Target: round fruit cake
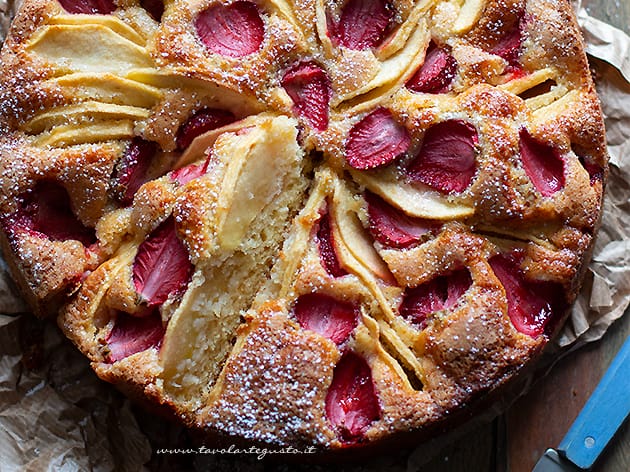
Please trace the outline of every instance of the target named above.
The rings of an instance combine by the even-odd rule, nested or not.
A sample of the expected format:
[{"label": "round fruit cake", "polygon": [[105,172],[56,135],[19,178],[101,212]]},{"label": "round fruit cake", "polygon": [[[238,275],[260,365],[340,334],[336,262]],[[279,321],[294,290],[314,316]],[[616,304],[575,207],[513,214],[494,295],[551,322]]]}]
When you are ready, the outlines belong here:
[{"label": "round fruit cake", "polygon": [[477,401],[490,396],[533,361],[558,330],[578,292],[593,246],[608,169],[602,116],[573,12],[566,0],[144,0],[24,0],[2,50],[1,119],[1,218],[3,251],[17,283],[38,315],[58,314],[62,330],[90,360],[97,374],[130,394],[179,417],[187,426],[214,436],[280,445],[310,444],[325,451],[367,445],[408,432],[424,433],[442,428]]}]

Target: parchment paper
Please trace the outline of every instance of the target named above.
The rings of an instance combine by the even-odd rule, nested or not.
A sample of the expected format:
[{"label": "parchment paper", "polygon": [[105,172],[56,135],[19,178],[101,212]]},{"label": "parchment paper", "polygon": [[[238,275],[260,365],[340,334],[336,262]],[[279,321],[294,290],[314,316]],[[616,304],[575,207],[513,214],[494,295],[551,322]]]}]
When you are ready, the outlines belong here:
[{"label": "parchment paper", "polygon": [[[4,262],[0,258],[0,472],[27,471],[106,471],[173,470],[263,470],[263,464],[250,459],[238,460],[226,457],[156,457],[157,447],[176,447],[187,444],[188,439],[183,428],[165,423],[132,407],[127,399],[97,378],[84,357],[65,340],[53,323],[35,319],[19,296],[9,276]],[[577,3],[578,17],[586,39],[606,120],[611,169],[604,206],[604,216],[586,282],[570,317],[556,342],[558,347],[578,346],[600,339],[611,324],[622,315],[630,303],[630,38],[619,30],[588,15]],[[369,470],[378,470],[382,467],[413,470],[427,460],[425,451],[438,449],[438,443],[422,446],[402,460],[403,468],[393,467],[398,455],[378,459]],[[13,0],[0,0],[0,40],[4,38],[16,4]],[[495,404],[486,416],[499,414],[513,398]],[[525,392],[531,380],[526,378],[517,387],[516,394]]]}]

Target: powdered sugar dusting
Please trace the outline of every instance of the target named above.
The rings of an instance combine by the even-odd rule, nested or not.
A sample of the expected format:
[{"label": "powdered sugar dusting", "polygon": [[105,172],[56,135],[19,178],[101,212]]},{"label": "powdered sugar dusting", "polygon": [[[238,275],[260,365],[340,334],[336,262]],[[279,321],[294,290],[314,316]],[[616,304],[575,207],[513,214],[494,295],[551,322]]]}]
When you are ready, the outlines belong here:
[{"label": "powdered sugar dusting", "polygon": [[[112,267],[103,266],[104,301],[95,302],[101,317],[127,306],[146,304],[131,282],[131,267],[143,240],[164,221],[174,222],[173,244],[182,242],[206,288],[197,293],[199,283],[171,291],[157,318],[186,341],[178,345],[167,330],[160,364],[137,368],[171,370],[171,384],[161,379],[152,387],[208,430],[272,444],[312,443],[324,447],[339,447],[325,413],[325,400],[336,367],[350,338],[362,355],[370,351],[374,378],[405,377],[409,365],[419,361],[422,393],[447,410],[506,377],[546,343],[552,328],[527,331],[531,339],[520,338],[510,323],[515,303],[507,281],[487,261],[516,249],[522,252],[522,287],[552,282],[568,304],[600,212],[602,185],[585,174],[571,143],[601,121],[594,97],[584,55],[563,3],[555,1],[488,0],[482,16],[462,35],[451,31],[462,7],[456,2],[438,1],[427,11],[394,2],[307,2],[306,11],[291,11],[289,4],[241,1],[205,6],[189,3],[162,15],[158,5],[149,40],[136,10],[120,5],[115,16],[59,16],[29,0],[3,50],[0,92],[0,217],[27,290],[55,311],[67,295],[72,303],[87,305],[96,295],[80,284],[109,256]],[[275,211],[264,208],[255,217],[271,219],[230,251],[220,244],[238,182],[253,187],[239,190],[250,201],[267,175],[240,180],[245,166],[231,165],[262,143],[253,141],[237,155],[219,152],[231,135],[245,139],[268,126],[269,116],[286,121],[290,145],[269,147],[278,164],[288,148],[295,154],[296,137],[322,186],[314,186],[312,198],[342,212],[331,211],[329,252],[342,269],[323,268],[317,247],[315,214],[287,224],[303,201],[306,185],[290,176],[274,197]],[[22,197],[44,181],[68,190],[70,214],[103,239],[86,247],[77,239],[56,238],[17,222]],[[370,415],[373,437],[438,421],[437,406],[426,404],[426,415],[413,416],[413,395],[381,382],[377,396],[386,415]],[[307,322],[291,320],[285,309],[311,297],[325,297],[362,306],[379,327],[359,337],[361,317],[353,310],[338,340],[326,326],[330,314],[322,308]],[[143,140],[155,150],[125,200],[117,201],[111,176],[131,140]],[[430,281],[459,271],[472,277],[423,294],[410,310],[402,298]],[[397,231],[371,227],[362,195],[381,199]],[[99,56],[54,42],[72,29],[74,35],[91,31]],[[246,312],[262,281],[237,267],[252,267],[274,281],[257,296],[256,309]],[[93,349],[94,335],[83,328],[67,332],[84,350]],[[605,175],[606,155],[596,146],[585,150],[590,163]],[[457,138],[434,130],[464,122],[472,134]],[[523,156],[518,137],[525,128],[539,147]],[[414,91],[404,86],[425,61],[435,65],[424,70]],[[402,66],[394,58],[410,50],[419,52]],[[370,346],[387,339],[382,345],[400,364]],[[129,218],[111,218],[124,205],[129,205]],[[185,388],[196,389],[193,399],[176,396]],[[119,381],[128,383],[135,373],[122,369]],[[421,160],[414,178],[404,171]],[[298,241],[277,252],[282,239]],[[100,330],[108,320],[87,320]],[[462,157],[445,164],[454,148]],[[207,110],[223,115],[215,124]],[[547,163],[549,148],[556,166]]]}]

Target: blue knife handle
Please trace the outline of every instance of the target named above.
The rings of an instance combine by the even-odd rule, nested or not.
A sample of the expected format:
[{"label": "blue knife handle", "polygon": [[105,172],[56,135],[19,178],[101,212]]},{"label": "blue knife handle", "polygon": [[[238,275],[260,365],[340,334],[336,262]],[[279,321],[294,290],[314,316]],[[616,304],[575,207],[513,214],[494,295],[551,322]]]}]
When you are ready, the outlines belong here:
[{"label": "blue knife handle", "polygon": [[630,338],[628,338],[614,359],[600,382],[559,446],[558,451],[564,456],[582,469],[590,469],[630,412]]}]

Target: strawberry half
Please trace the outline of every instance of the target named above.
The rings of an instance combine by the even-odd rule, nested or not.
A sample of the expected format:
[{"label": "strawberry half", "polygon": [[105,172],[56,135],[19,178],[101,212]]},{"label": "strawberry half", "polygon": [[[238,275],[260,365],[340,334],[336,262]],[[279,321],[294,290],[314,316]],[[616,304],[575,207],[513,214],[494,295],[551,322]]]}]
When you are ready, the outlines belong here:
[{"label": "strawberry half", "polygon": [[123,312],[118,312],[115,321],[114,326],[105,340],[109,348],[109,353],[106,357],[106,362],[113,363],[119,361],[136,353],[144,351],[150,348],[159,346],[163,338],[165,331],[159,311],[155,309],[147,316],[141,318],[135,317]]},{"label": "strawberry half", "polygon": [[597,164],[590,159],[579,155],[578,156],[579,161],[589,175],[590,179],[590,186],[594,185],[598,181],[602,181],[603,177],[603,171],[602,167]]},{"label": "strawberry half", "polygon": [[548,282],[532,282],[525,279],[520,263],[522,256],[518,251],[510,254],[500,254],[492,257],[489,262],[495,274],[505,289],[508,308],[508,315],[517,331],[535,338],[544,333],[547,327],[550,327],[564,310],[563,292],[562,287],[557,284]]},{"label": "strawberry half", "polygon": [[551,196],[563,188],[565,184],[564,167],[564,161],[557,150],[549,144],[541,142],[532,137],[527,130],[523,128],[519,134],[519,146],[520,154],[524,169],[535,187],[543,196],[547,197]]},{"label": "strawberry half", "polygon": [[326,415],[333,429],[341,440],[346,443],[354,443],[359,442],[372,423],[380,418],[381,414],[377,396],[372,379],[371,370],[365,359],[353,352],[346,352],[335,367],[332,382],[327,394],[325,402]]},{"label": "strawberry half", "polygon": [[408,166],[406,171],[411,180],[422,183],[444,193],[458,193],[463,191],[469,186],[476,171],[476,146],[478,139],[476,129],[470,124],[460,120],[449,120],[436,124],[428,129],[425,134],[421,149],[416,157]]},{"label": "strawberry half", "polygon": [[423,65],[416,71],[406,84],[407,88],[415,92],[422,93],[433,93],[435,94],[448,92],[457,70],[457,62],[455,58],[444,49],[438,47],[435,43],[431,42],[427,51]]},{"label": "strawberry half", "polygon": [[68,13],[75,14],[103,14],[105,15],[110,14],[117,8],[112,0],[59,0],[61,5]]},{"label": "strawberry half", "polygon": [[438,311],[452,308],[473,283],[468,269],[461,269],[445,275],[439,276],[430,281],[413,288],[406,288],[400,310],[401,316],[417,325],[422,329],[426,326],[426,321],[428,316]]},{"label": "strawberry half", "polygon": [[294,104],[293,110],[298,116],[302,118],[311,126],[319,131],[323,131],[327,128],[329,119],[329,104],[331,93],[331,87],[329,78],[323,69],[313,62],[303,62],[296,65],[287,71],[281,81],[282,85]]},{"label": "strawberry half", "polygon": [[96,242],[96,237],[94,229],[87,227],[77,219],[72,210],[69,196],[65,188],[56,182],[46,180],[38,182],[34,188],[18,197],[20,208],[12,215],[4,219],[3,223],[8,231],[22,230],[46,237],[53,241],[59,241],[76,240],[88,247]]},{"label": "strawberry half", "polygon": [[330,216],[328,212],[326,212],[320,217],[317,233],[318,246],[322,265],[329,274],[333,277],[341,277],[349,274],[346,270],[342,268],[336,253],[334,238],[330,224]]},{"label": "strawberry half", "polygon": [[169,297],[183,292],[191,279],[194,268],[189,259],[188,253],[184,245],[177,235],[174,218],[170,217],[155,229],[143,243],[139,246],[138,251],[133,263],[133,281],[136,289],[148,306],[158,306],[165,302]]},{"label": "strawberry half", "polygon": [[112,186],[114,197],[122,204],[126,206],[131,204],[135,194],[140,187],[149,180],[147,174],[153,159],[157,152],[158,147],[156,143],[145,140],[139,137],[134,137],[116,166],[112,180]]},{"label": "strawberry half", "polygon": [[522,19],[519,19],[512,28],[505,32],[494,47],[490,51],[490,53],[500,56],[509,64],[504,73],[511,73],[519,75],[522,73],[522,67],[520,63],[520,57],[523,39],[523,23]]},{"label": "strawberry half", "polygon": [[181,185],[183,185],[205,174],[207,170],[209,163],[209,158],[203,163],[195,164],[191,164],[187,166],[174,170],[169,173],[169,177]]},{"label": "strawberry half", "polygon": [[349,132],[348,138],[345,149],[345,156],[349,165],[356,169],[365,170],[387,165],[401,156],[408,150],[411,140],[408,130],[396,121],[389,110],[385,108],[378,108],[354,125]]},{"label": "strawberry half", "polygon": [[295,305],[294,310],[295,317],[301,327],[315,332],[331,340],[338,345],[346,341],[357,325],[359,314],[359,309],[351,304],[339,301],[329,296],[316,293],[311,293],[299,297]]},{"label": "strawberry half", "polygon": [[377,46],[383,41],[392,21],[394,14],[393,9],[387,0],[350,0],[342,7],[339,23],[332,28],[332,35],[338,43],[347,48],[354,50],[366,50]]},{"label": "strawberry half", "polygon": [[366,190],[364,197],[368,205],[369,229],[373,237],[382,244],[389,247],[400,248],[405,248],[421,241],[426,234],[437,229],[439,224],[430,220],[419,218],[412,218],[387,203],[380,197]]},{"label": "strawberry half", "polygon": [[217,54],[233,58],[239,58],[256,52],[261,46],[264,36],[264,23],[255,4],[249,1],[238,1],[228,4],[216,3],[200,13],[195,21],[195,27],[201,41],[208,49]]},{"label": "strawberry half", "polygon": [[140,4],[149,14],[155,21],[160,22],[164,12],[164,4],[163,0],[141,0]]},{"label": "strawberry half", "polygon": [[176,136],[176,146],[179,151],[184,151],[192,142],[196,137],[208,131],[222,127],[236,121],[234,114],[226,110],[210,108],[202,108],[194,113],[188,120],[179,127]]}]

